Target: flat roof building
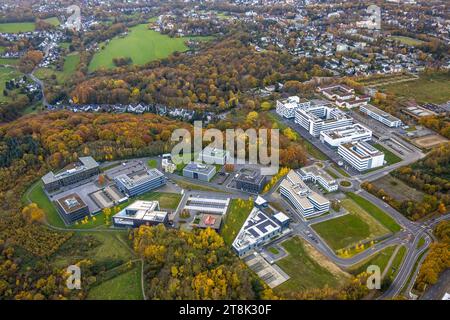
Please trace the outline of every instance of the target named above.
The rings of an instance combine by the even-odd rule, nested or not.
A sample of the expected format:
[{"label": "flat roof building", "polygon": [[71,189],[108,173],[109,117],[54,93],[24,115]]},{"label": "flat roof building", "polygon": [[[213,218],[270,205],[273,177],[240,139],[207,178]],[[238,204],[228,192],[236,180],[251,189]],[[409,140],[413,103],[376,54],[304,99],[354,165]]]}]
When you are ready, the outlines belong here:
[{"label": "flat roof building", "polygon": [[359,141],[367,141],[371,140],[372,136],[372,131],[358,123],[335,129],[323,131],[320,134],[320,138],[321,142],[333,148],[337,148],[340,144],[345,143]]},{"label": "flat roof building", "polygon": [[227,211],[230,202],[230,198],[224,199],[220,199],[207,197],[195,196],[190,196],[187,200],[185,205],[183,209],[191,211],[221,215],[225,215]]},{"label": "flat roof building", "polygon": [[188,164],[183,168],[183,176],[186,177],[199,180],[208,182],[213,178],[216,173],[216,167],[212,165],[207,164],[203,164],[195,162],[192,162]]},{"label": "flat roof building", "polygon": [[90,157],[80,157],[78,162],[72,164],[70,168],[58,173],[49,172],[41,178],[45,189],[50,192],[57,190],[65,186],[71,185],[80,181],[87,179],[100,173],[99,165],[93,158],[89,156]]},{"label": "flat roof building", "polygon": [[377,108],[370,104],[368,104],[360,107],[360,111],[364,113],[389,127],[398,127],[402,124],[401,120],[382,110]]},{"label": "flat roof building", "polygon": [[136,196],[148,192],[152,190],[160,187],[166,184],[166,178],[159,170],[155,169],[143,169],[138,171],[120,175],[115,178],[114,179],[118,188],[124,193],[130,197]]},{"label": "flat roof building", "polygon": [[324,87],[320,87],[316,90],[323,94],[327,99],[332,100],[349,100],[355,98],[355,90],[345,85],[339,84],[335,84],[337,85],[333,85]]},{"label": "flat roof building", "polygon": [[136,201],[122,210],[120,212],[113,216],[113,220],[114,226],[119,227],[137,228],[142,225],[149,225],[166,224],[168,221],[168,212],[160,211],[159,202],[157,201]]},{"label": "flat roof building", "polygon": [[239,256],[243,256],[258,247],[266,243],[276,236],[282,233],[283,229],[281,225],[277,223],[277,220],[274,220],[259,209],[255,207],[250,213],[237,236],[234,240],[232,246],[233,248]]},{"label": "flat roof building", "polygon": [[297,109],[295,113],[295,122],[297,123],[309,132],[313,137],[318,137],[322,131],[325,131],[339,128],[351,125],[353,123],[353,119],[342,111],[337,108],[333,108],[329,106],[325,105],[316,105],[306,109]]},{"label": "flat roof building", "polygon": [[198,216],[199,222],[194,226],[197,228],[205,229],[210,228],[214,230],[219,231],[221,227],[222,221],[222,216],[210,214],[202,214]]},{"label": "flat roof building", "polygon": [[297,96],[291,96],[286,99],[282,100],[277,100],[276,105],[276,113],[285,118],[294,118],[295,116],[295,111],[299,108],[306,108],[310,106],[311,102],[310,101],[305,99],[301,99]]},{"label": "flat roof building", "polygon": [[199,162],[203,162],[207,164],[212,164],[225,165],[229,159],[230,155],[229,151],[228,151],[221,149],[206,147],[200,153],[198,158]]},{"label": "flat roof building", "polygon": [[263,189],[266,183],[266,176],[261,175],[259,170],[246,168],[242,170],[237,174],[235,178],[236,188],[243,191],[251,193],[256,194],[260,193]]},{"label": "flat roof building", "polygon": [[83,219],[85,216],[89,216],[90,213],[88,207],[84,202],[77,194],[73,193],[60,198],[55,201],[56,207],[59,214],[63,220],[67,225],[72,224],[79,220]]},{"label": "flat roof building", "polygon": [[298,172],[304,181],[311,181],[315,183],[319,183],[323,188],[329,192],[337,191],[338,185],[337,181],[333,178],[324,170],[316,165],[312,165],[305,167],[301,168]]},{"label": "flat roof building", "polygon": [[309,217],[322,214],[328,212],[330,208],[330,201],[319,194],[311,190],[302,179],[300,175],[293,170],[292,169],[281,183],[279,187],[280,192],[299,212],[304,217]]},{"label": "flat roof building", "polygon": [[384,153],[380,151],[371,145],[366,142],[359,142],[341,144],[338,148],[338,154],[348,163],[358,171],[363,171],[383,166],[384,164]]}]

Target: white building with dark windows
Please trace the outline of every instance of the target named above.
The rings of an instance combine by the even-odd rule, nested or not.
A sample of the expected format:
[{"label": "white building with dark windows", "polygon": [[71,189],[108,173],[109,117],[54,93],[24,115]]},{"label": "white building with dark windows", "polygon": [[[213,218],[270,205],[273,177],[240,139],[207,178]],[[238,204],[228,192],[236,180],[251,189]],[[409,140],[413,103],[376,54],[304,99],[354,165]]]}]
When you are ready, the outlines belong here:
[{"label": "white building with dark windows", "polygon": [[121,191],[130,197],[137,196],[150,191],[154,189],[158,188],[166,184],[166,179],[164,175],[159,170],[155,169],[143,169],[138,171],[126,174],[119,175],[114,179],[118,188]]},{"label": "white building with dark windows", "polygon": [[311,181],[320,185],[327,191],[330,192],[336,191],[338,189],[338,185],[337,181],[333,178],[325,171],[321,168],[316,165],[312,165],[305,167],[301,168],[298,172],[301,177],[304,181]]},{"label": "white building with dark windows", "polygon": [[307,218],[328,212],[330,208],[330,201],[319,194],[311,190],[302,179],[300,175],[293,170],[292,169],[281,183],[279,189],[281,195],[288,199],[291,204],[295,207],[302,216]]},{"label": "white building with dark windows", "polygon": [[384,164],[384,153],[380,151],[371,145],[366,142],[355,142],[353,143],[346,143],[339,145],[338,150],[338,154],[343,157],[343,159],[358,171],[363,171],[383,166]]},{"label": "white building with dark windows", "polygon": [[380,122],[389,127],[400,127],[402,124],[401,120],[382,110],[377,108],[370,104],[365,105],[360,107],[360,111],[375,119]]},{"label": "white building with dark windows", "polygon": [[216,148],[206,147],[200,153],[198,157],[199,162],[203,162],[207,164],[212,164],[225,165],[226,163],[229,159],[230,155],[229,151],[228,151],[221,149]]},{"label": "white building with dark windows", "polygon": [[283,100],[277,100],[276,105],[276,113],[285,118],[294,118],[295,116],[295,110],[300,109],[298,108],[304,109],[310,107],[311,103],[309,100],[300,99],[298,96],[292,96],[288,98]]},{"label": "white building with dark windows", "polygon": [[345,143],[360,141],[367,141],[371,140],[372,136],[372,131],[360,124],[356,123],[351,125],[332,130],[322,131],[320,134],[320,138],[321,142],[333,148],[337,148],[340,144]]},{"label": "white building with dark windows", "polygon": [[113,216],[113,222],[116,227],[136,228],[142,225],[148,225],[150,226],[160,224],[166,224],[168,221],[168,213],[160,210],[159,201],[143,201],[139,200],[128,206]]},{"label": "white building with dark windows", "polygon": [[332,130],[351,125],[353,123],[353,119],[342,111],[337,108],[334,108],[327,105],[316,105],[306,109],[297,109],[295,113],[295,122],[302,126],[304,128],[312,135],[315,137],[318,137],[322,131]]}]

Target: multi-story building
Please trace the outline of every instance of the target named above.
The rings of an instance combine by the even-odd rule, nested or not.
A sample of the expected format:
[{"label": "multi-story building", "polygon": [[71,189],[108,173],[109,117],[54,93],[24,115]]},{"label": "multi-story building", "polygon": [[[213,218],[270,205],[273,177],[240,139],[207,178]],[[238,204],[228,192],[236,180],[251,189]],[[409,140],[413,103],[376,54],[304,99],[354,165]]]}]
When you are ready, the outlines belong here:
[{"label": "multi-story building", "polygon": [[337,106],[350,109],[357,107],[364,106],[362,105],[367,105],[370,100],[370,97],[368,96],[364,96],[360,97],[356,96],[355,98],[348,100],[343,100],[337,99],[335,102]]},{"label": "multi-story building", "polygon": [[282,213],[275,218],[265,213],[260,209],[255,207],[250,213],[236,238],[233,242],[232,246],[233,248],[239,256],[244,256],[256,248],[265,244],[278,235],[282,234],[283,231],[286,226],[283,222],[287,220],[282,217]]},{"label": "multi-story building", "polygon": [[302,100],[297,96],[292,96],[288,98],[283,100],[277,100],[276,105],[276,112],[281,116],[287,118],[294,118],[295,116],[295,110],[299,109],[300,108],[302,109],[310,107],[311,103],[309,100]]},{"label": "multi-story building", "polygon": [[288,199],[292,205],[296,208],[303,217],[309,217],[322,214],[328,212],[330,208],[330,201],[319,194],[311,190],[302,179],[300,175],[293,170],[292,169],[281,183],[279,188],[281,195]]},{"label": "multi-story building", "polygon": [[77,194],[73,193],[62,197],[55,201],[56,207],[59,214],[63,220],[67,225],[72,224],[77,221],[82,219],[90,214],[88,207],[83,201]]},{"label": "multi-story building", "polygon": [[340,144],[345,143],[360,141],[367,141],[371,140],[372,136],[372,131],[358,123],[332,130],[322,131],[320,134],[320,138],[321,142],[333,148],[337,148]]},{"label": "multi-story building", "polygon": [[364,113],[382,123],[389,127],[398,127],[402,124],[401,120],[384,111],[377,108],[372,105],[368,104],[360,107],[360,111]]},{"label": "multi-story building", "polygon": [[229,159],[230,155],[229,151],[221,149],[207,147],[202,150],[199,155],[198,160],[207,164],[212,164],[225,165]]},{"label": "multi-story building", "polygon": [[345,85],[337,84],[338,85],[333,85],[325,87],[319,87],[317,90],[318,92],[323,94],[327,99],[335,101],[336,100],[342,100],[340,101],[350,100],[355,98],[355,90]]},{"label": "multi-story building", "polygon": [[114,226],[119,227],[123,227],[134,228],[138,227],[142,225],[148,225],[167,224],[168,220],[168,213],[160,210],[159,201],[135,201],[134,203],[128,206],[113,216],[113,220]]},{"label": "multi-story building", "polygon": [[214,176],[216,172],[216,167],[212,165],[204,164],[193,162],[191,162],[183,168],[183,176],[186,177],[203,181],[209,182]]},{"label": "multi-story building", "polygon": [[321,168],[316,165],[312,165],[305,167],[301,168],[298,172],[301,177],[303,181],[311,181],[315,183],[319,183],[326,191],[331,192],[338,190],[338,185],[337,181],[333,178],[325,171]]},{"label": "multi-story building", "polygon": [[259,170],[249,169],[246,168],[241,170],[235,179],[234,179],[236,184],[236,188],[250,193],[256,194],[260,193],[263,189],[266,183],[266,176],[260,174]]},{"label": "multi-story building", "polygon": [[56,173],[50,172],[43,176],[41,180],[43,181],[44,187],[48,192],[54,191],[60,189],[61,187],[68,186],[81,181],[87,179],[100,173],[99,164],[91,157],[80,157],[78,162],[71,165],[71,167],[60,173]]},{"label": "multi-story building", "polygon": [[158,188],[166,184],[166,179],[164,175],[159,170],[155,169],[143,169],[136,172],[125,174],[120,175],[115,178],[114,179],[118,188],[121,191],[130,197],[137,196],[150,191],[154,189]]},{"label": "multi-story building", "polygon": [[338,150],[338,154],[348,163],[353,167],[359,171],[363,171],[382,166],[384,165],[384,153],[378,150],[366,142],[359,141],[361,142],[346,143],[339,145]]},{"label": "multi-story building", "polygon": [[306,109],[297,109],[295,113],[295,122],[302,126],[304,128],[312,135],[318,137],[322,131],[330,130],[339,128],[351,125],[353,123],[353,119],[337,108],[333,108],[329,106],[325,105],[316,105]]}]

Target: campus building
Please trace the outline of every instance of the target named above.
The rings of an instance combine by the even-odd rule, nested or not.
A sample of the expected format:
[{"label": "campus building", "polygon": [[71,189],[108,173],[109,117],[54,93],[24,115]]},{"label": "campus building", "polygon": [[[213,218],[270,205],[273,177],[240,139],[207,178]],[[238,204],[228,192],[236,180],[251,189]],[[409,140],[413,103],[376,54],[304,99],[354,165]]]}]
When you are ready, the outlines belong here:
[{"label": "campus building", "polygon": [[372,131],[358,123],[343,127],[337,129],[322,131],[320,134],[320,138],[321,142],[333,148],[337,148],[340,144],[345,143],[360,141],[367,141],[371,140],[372,136]]},{"label": "campus building", "polygon": [[266,183],[266,177],[260,174],[259,170],[255,169],[250,169],[246,168],[241,170],[235,178],[236,188],[243,191],[251,193],[256,194],[260,193],[263,189]]},{"label": "campus building", "polygon": [[230,156],[230,155],[229,151],[228,151],[221,149],[206,147],[200,153],[198,158],[199,162],[203,162],[208,164],[212,164],[225,165],[228,160]]},{"label": "campus building", "polygon": [[350,109],[362,106],[368,104],[371,98],[368,96],[360,96],[362,97],[357,96],[356,97],[349,100],[343,100],[337,99],[335,102],[339,107],[346,108]]},{"label": "campus building", "polygon": [[67,225],[72,224],[77,221],[82,219],[90,214],[88,207],[83,201],[77,194],[73,193],[60,198],[55,201],[56,208],[59,214],[63,220]]},{"label": "campus building", "polygon": [[368,104],[360,107],[360,111],[364,113],[378,121],[389,127],[398,127],[402,124],[401,120],[384,111],[377,108],[372,105]]},{"label": "campus building", "polygon": [[118,176],[114,179],[119,190],[126,194],[127,196],[131,197],[140,195],[162,186],[166,184],[166,178],[159,170],[155,169],[143,169],[136,172],[126,174],[122,174]]},{"label": "campus building", "polygon": [[353,123],[353,119],[337,108],[333,108],[327,105],[316,105],[306,109],[297,109],[295,113],[295,122],[300,125],[309,132],[312,136],[317,137],[320,135],[320,132],[339,128],[351,125]]},{"label": "campus building", "polygon": [[276,113],[285,118],[294,118],[295,116],[295,112],[298,108],[302,108],[302,109],[310,107],[311,103],[310,101],[301,99],[297,96],[292,96],[288,98],[283,100],[277,100],[276,105]]},{"label": "campus building", "polygon": [[212,165],[204,164],[193,162],[192,162],[188,164],[183,168],[183,176],[186,177],[199,180],[208,182],[213,178],[216,173],[216,167]]},{"label": "campus building", "polygon": [[359,171],[363,171],[383,166],[384,164],[384,153],[378,150],[374,147],[366,142],[355,142],[353,143],[347,143],[341,144],[338,148],[338,154],[348,163],[353,167]]},{"label": "campus building", "polygon": [[150,225],[167,224],[168,220],[168,212],[160,211],[159,202],[157,201],[135,201],[134,203],[128,206],[115,215],[113,217],[113,222],[115,227],[121,227],[136,228],[142,225]]},{"label": "campus building", "polygon": [[330,208],[330,201],[319,194],[311,190],[302,179],[300,175],[293,170],[292,169],[281,183],[279,188],[281,195],[288,199],[290,203],[294,206],[303,217],[309,217],[322,214],[328,212]]},{"label": "campus building", "polygon": [[319,87],[317,90],[318,92],[323,94],[327,99],[335,101],[338,100],[344,101],[354,99],[355,97],[355,91],[354,89],[347,86],[346,85],[336,84],[337,85],[333,85],[324,87]]},{"label": "campus building", "polygon": [[325,171],[321,168],[316,165],[312,165],[305,167],[301,168],[298,172],[301,177],[303,181],[311,181],[320,185],[327,191],[330,192],[336,191],[338,189],[338,185],[337,181],[333,178]]},{"label": "campus building", "polygon": [[100,173],[99,165],[93,158],[89,156],[90,157],[80,157],[78,162],[73,164],[69,168],[62,172],[56,174],[52,172],[50,172],[43,176],[41,180],[42,180],[45,189],[50,192],[60,189],[61,187],[68,186],[81,181],[87,179]]},{"label": "campus building", "polygon": [[280,213],[278,214],[277,218],[270,216],[259,209],[255,207],[250,213],[236,238],[234,240],[232,246],[236,253],[241,257],[247,254],[256,248],[261,246],[272,240],[275,237],[281,234],[286,227],[286,218],[284,214]]}]

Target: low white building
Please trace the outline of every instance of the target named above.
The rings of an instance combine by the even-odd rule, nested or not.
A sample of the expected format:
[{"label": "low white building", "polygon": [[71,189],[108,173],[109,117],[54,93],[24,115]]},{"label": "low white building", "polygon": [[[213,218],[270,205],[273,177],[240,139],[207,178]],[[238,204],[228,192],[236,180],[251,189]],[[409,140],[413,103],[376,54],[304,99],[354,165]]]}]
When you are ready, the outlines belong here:
[{"label": "low white building", "polygon": [[384,164],[384,153],[375,148],[366,142],[362,142],[346,143],[339,145],[338,150],[338,154],[343,157],[343,159],[353,167],[359,171],[363,171],[383,166]]},{"label": "low white building", "polygon": [[323,188],[329,192],[337,191],[338,185],[337,181],[333,178],[325,171],[321,168],[316,165],[312,165],[305,167],[301,168],[298,172],[301,177],[304,181],[311,181],[320,184]]},{"label": "low white building", "polygon": [[373,105],[368,104],[360,107],[360,111],[364,113],[382,123],[389,127],[400,127],[402,123],[401,120],[384,111],[373,106]]},{"label": "low white building", "polygon": [[337,148],[340,144],[345,143],[360,141],[367,141],[371,140],[372,136],[372,131],[358,123],[348,126],[332,130],[322,131],[320,134],[320,138],[321,142],[330,146],[330,147]]},{"label": "low white building", "polygon": [[295,110],[302,108],[302,109],[307,108],[311,105],[311,102],[307,100],[303,100],[301,99],[297,96],[292,96],[288,98],[283,100],[277,100],[276,105],[276,113],[285,118],[294,118],[295,116]]}]

